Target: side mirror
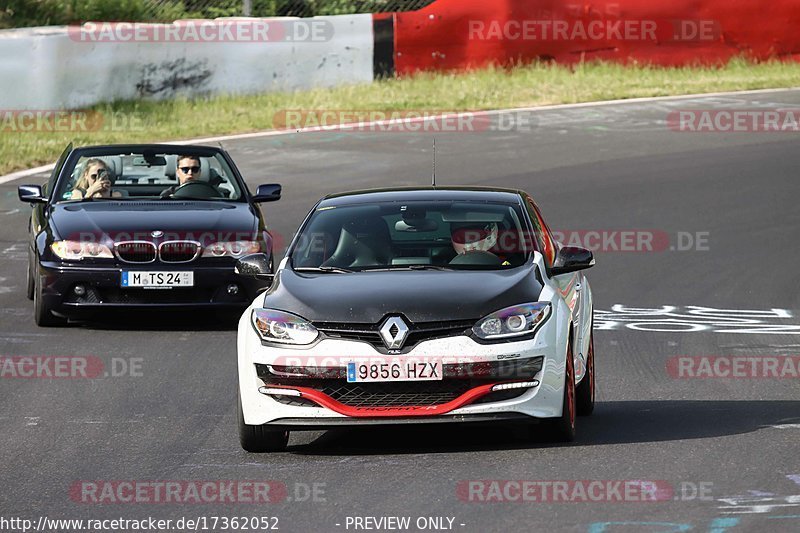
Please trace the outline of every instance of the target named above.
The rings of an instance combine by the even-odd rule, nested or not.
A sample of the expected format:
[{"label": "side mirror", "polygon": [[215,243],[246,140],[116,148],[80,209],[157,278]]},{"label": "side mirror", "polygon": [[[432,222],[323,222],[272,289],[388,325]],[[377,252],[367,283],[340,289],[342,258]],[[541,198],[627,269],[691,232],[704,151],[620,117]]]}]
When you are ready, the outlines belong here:
[{"label": "side mirror", "polygon": [[270,281],[272,280],[274,276],[268,255],[263,253],[257,253],[242,257],[235,263],[235,273],[239,275]]},{"label": "side mirror", "polygon": [[587,269],[595,265],[595,261],[592,252],[583,248],[575,246],[564,246],[558,252],[551,270],[552,275],[558,275]]},{"label": "side mirror", "polygon": [[40,185],[23,185],[18,187],[18,194],[20,201],[32,204],[41,203],[45,203],[49,200],[42,195],[42,190]]},{"label": "side mirror", "polygon": [[253,198],[253,201],[258,203],[265,202],[270,202],[279,200],[281,197],[281,190],[282,188],[280,184],[263,184],[258,186],[256,193]]}]

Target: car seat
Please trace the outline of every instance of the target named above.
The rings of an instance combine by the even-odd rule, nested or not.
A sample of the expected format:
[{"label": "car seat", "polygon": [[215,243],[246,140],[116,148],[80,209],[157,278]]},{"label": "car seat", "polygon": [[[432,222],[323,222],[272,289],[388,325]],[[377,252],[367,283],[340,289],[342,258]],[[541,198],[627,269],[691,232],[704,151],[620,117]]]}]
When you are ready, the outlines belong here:
[{"label": "car seat", "polygon": [[349,221],[342,227],[338,244],[332,255],[321,266],[334,266],[347,268],[356,267],[390,265],[394,254],[390,233],[387,223],[383,218],[376,216]]}]

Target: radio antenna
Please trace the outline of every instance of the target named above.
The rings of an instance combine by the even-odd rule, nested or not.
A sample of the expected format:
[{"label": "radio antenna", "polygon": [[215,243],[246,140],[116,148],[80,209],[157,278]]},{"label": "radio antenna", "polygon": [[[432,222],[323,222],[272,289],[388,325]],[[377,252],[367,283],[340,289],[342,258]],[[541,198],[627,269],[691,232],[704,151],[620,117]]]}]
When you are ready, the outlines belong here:
[{"label": "radio antenna", "polygon": [[432,180],[432,187],[436,188],[436,147],[435,136],[433,139],[433,159]]}]

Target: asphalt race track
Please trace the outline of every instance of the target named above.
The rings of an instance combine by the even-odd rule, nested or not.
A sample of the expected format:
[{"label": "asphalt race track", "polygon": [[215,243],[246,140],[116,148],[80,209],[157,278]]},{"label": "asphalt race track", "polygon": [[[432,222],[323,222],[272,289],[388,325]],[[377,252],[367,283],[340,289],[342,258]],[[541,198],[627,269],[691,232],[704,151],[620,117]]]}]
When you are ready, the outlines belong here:
[{"label": "asphalt race track", "polygon": [[[589,272],[594,294],[599,403],[593,417],[578,419],[578,440],[570,445],[553,445],[513,427],[432,426],[294,433],[287,453],[257,456],[243,452],[237,442],[235,412],[235,324],[199,315],[116,315],[103,322],[53,329],[36,328],[25,289],[27,207],[16,200],[16,186],[39,178],[0,185],[0,356],[93,356],[103,361],[107,375],[92,379],[0,378],[0,516],[90,519],[278,516],[281,531],[355,531],[353,517],[411,517],[412,532],[419,517],[452,517],[452,530],[467,532],[501,531],[646,532],[695,531],[797,531],[800,526],[800,381],[797,376],[727,379],[693,379],[674,374],[676,356],[777,357],[800,355],[800,244],[800,152],[797,133],[688,133],[667,128],[668,112],[685,109],[779,109],[800,106],[800,91],[593,106],[532,112],[506,131],[440,133],[436,136],[438,185],[516,186],[532,193],[553,229],[598,245],[596,267]],[[431,171],[431,133],[387,132],[322,132],[224,142],[250,183],[282,182],[283,200],[262,207],[274,232],[286,242],[318,197],[337,191],[399,185],[428,185]],[[73,489],[84,481],[272,480],[286,485],[289,498],[277,503],[90,503]],[[612,493],[598,501],[472,501],[457,489],[467,480],[569,481],[657,481],[671,488],[654,501],[616,501]],[[620,252],[620,232],[635,232],[645,243]]]}]

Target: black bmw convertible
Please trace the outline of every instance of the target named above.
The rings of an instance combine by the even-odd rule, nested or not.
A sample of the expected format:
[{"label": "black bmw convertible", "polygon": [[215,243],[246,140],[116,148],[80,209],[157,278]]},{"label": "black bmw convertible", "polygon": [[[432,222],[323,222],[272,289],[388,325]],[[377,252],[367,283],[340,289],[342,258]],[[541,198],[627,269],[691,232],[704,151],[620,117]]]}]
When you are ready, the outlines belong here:
[{"label": "black bmw convertible", "polygon": [[252,195],[228,153],[216,147],[173,145],[117,145],[74,148],[71,144],[61,155],[47,184],[19,186],[19,199],[31,205],[27,294],[34,302],[36,324],[43,326],[58,326],[72,319],[85,319],[111,308],[199,307],[233,311],[246,308],[269,281],[240,276],[235,270],[236,260],[245,255],[260,257],[268,270],[272,269],[272,241],[258,204],[280,199],[281,187],[276,184],[260,185]]}]

